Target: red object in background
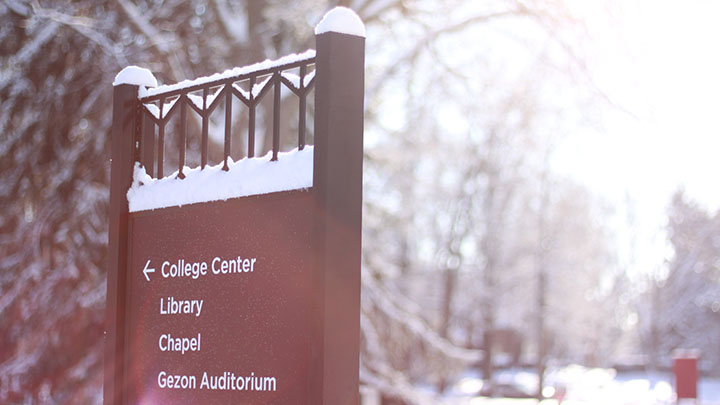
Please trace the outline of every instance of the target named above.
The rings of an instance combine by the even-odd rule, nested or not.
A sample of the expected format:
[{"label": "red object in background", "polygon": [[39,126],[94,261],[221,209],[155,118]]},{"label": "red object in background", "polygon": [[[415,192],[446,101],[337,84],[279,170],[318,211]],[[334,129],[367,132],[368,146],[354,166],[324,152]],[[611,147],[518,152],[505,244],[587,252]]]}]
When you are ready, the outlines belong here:
[{"label": "red object in background", "polygon": [[682,351],[675,354],[674,359],[673,370],[675,378],[675,386],[677,399],[697,399],[698,370],[697,366],[698,358],[699,357],[696,351]]}]

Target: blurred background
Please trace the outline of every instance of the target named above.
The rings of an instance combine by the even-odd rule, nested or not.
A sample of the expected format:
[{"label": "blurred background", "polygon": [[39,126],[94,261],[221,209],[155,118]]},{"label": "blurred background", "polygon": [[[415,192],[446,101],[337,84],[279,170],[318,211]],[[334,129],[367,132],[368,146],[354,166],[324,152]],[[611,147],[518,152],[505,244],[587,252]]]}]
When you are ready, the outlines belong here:
[{"label": "blurred background", "polygon": [[[701,373],[700,394],[706,401],[720,401],[720,188],[718,184],[720,57],[717,50],[719,4],[711,1],[469,0],[370,0],[42,1],[2,0],[0,8],[0,403],[94,403],[102,401],[102,377],[112,83],[115,74],[131,63],[150,69],[163,85],[314,48],[313,28],[329,8],[343,4],[358,12],[367,27],[361,378],[366,404],[471,403],[483,397],[545,397],[592,403],[669,403],[672,399],[672,360],[677,349],[697,349]],[[246,134],[240,114],[233,121],[239,141]],[[215,146],[213,163],[220,161],[222,139],[210,137]],[[269,126],[260,106],[258,134]],[[289,113],[282,125],[298,126]],[[189,137],[190,148],[198,148],[197,136]]]}]

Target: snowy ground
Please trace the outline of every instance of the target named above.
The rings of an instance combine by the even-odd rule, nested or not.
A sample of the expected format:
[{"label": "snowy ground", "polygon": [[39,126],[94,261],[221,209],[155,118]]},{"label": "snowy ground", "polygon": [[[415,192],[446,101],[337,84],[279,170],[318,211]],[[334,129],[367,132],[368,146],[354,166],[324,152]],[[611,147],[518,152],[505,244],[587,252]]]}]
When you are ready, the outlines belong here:
[{"label": "snowy ground", "polygon": [[[671,374],[658,372],[652,373],[639,372],[627,373],[617,373],[611,369],[591,369],[579,366],[570,366],[550,371],[546,378],[548,394],[557,391],[556,398],[542,401],[542,404],[587,405],[626,405],[656,405],[675,404],[673,391]],[[509,405],[538,404],[535,399],[518,399],[488,398],[477,395],[482,386],[482,381],[474,373],[469,373],[458,380],[452,391],[446,398],[446,404],[476,405],[480,404],[497,405],[511,404]],[[529,393],[533,392],[538,377],[531,371],[517,369],[499,372],[497,376],[497,381]],[[720,405],[720,379],[703,378],[698,387],[700,399],[697,404],[708,405]],[[559,392],[564,389],[565,393],[561,401]]]}]

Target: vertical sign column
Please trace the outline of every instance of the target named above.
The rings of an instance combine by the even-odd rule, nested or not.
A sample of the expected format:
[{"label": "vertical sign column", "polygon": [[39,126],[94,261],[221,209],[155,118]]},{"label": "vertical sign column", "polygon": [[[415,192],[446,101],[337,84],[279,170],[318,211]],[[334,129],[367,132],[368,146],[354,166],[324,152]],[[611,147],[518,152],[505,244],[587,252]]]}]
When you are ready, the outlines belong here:
[{"label": "vertical sign column", "polygon": [[311,348],[311,375],[322,375],[322,379],[310,380],[311,404],[359,404],[360,275],[361,266],[362,178],[363,142],[364,65],[365,37],[334,32],[325,32],[316,36],[316,79],[315,98],[313,190],[316,205],[315,242],[316,271],[315,276],[315,307],[318,315],[311,329],[317,334],[312,341],[316,343]]},{"label": "vertical sign column", "polygon": [[109,217],[109,242],[107,282],[104,369],[104,403],[121,403],[124,389],[122,382],[124,345],[124,333],[126,286],[126,273],[128,266],[128,203],[125,195],[131,184],[132,179],[137,98],[138,85],[121,84],[114,87],[113,102],[113,114],[111,140],[111,175]]}]

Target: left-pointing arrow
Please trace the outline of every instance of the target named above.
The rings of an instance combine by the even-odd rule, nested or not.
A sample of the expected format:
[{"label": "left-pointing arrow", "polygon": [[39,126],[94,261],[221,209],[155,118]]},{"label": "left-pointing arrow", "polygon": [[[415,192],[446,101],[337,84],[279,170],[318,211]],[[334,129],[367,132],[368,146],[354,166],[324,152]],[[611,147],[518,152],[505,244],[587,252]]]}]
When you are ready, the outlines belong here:
[{"label": "left-pointing arrow", "polygon": [[153,268],[149,268],[150,262],[150,258],[147,262],[143,271],[143,273],[147,281],[150,281],[150,279],[148,275],[148,273],[154,273],[155,271],[155,269]]}]

